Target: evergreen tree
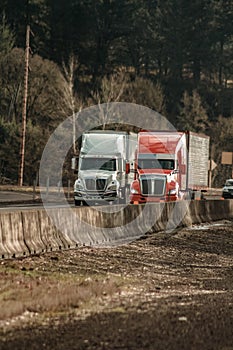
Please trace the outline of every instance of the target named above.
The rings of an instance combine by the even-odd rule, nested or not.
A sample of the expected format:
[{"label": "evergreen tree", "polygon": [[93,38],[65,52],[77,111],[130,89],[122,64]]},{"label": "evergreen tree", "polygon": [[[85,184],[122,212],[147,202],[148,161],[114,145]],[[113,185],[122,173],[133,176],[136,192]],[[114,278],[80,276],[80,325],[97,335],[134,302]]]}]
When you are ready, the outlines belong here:
[{"label": "evergreen tree", "polygon": [[190,76],[192,77],[193,89],[197,88],[200,82],[201,78],[206,80],[208,75],[208,67],[210,68],[213,63],[213,56],[211,48],[213,37],[212,27],[213,15],[213,11],[210,0],[203,1],[195,0],[190,2],[186,8],[186,13],[184,14],[186,18],[186,56],[187,54],[186,69],[193,74]]},{"label": "evergreen tree", "polygon": [[218,165],[217,170],[213,173],[213,177],[214,185],[218,187],[222,187],[226,179],[232,177],[232,165],[225,165],[221,164],[222,152],[232,152],[233,148],[233,117],[229,118],[225,118],[220,115],[217,120],[212,123],[210,131],[211,147],[211,156]]},{"label": "evergreen tree", "polygon": [[0,151],[0,182],[4,182],[3,179],[9,179],[16,184],[18,175],[18,158],[20,142],[19,141],[20,138],[19,127],[15,122],[6,122],[0,117],[0,146],[1,144]]},{"label": "evergreen tree", "polygon": [[11,51],[14,45],[15,41],[14,35],[10,27],[7,23],[5,14],[3,13],[0,24],[0,59],[1,59]]},{"label": "evergreen tree", "polygon": [[213,14],[214,12],[212,30],[213,31],[212,52],[214,52],[214,56],[215,60],[214,62],[215,68],[215,75],[217,75],[218,83],[220,86],[227,83],[227,80],[232,76],[233,72],[233,61],[232,57],[233,43],[233,2],[230,0],[213,0]]},{"label": "evergreen tree", "polygon": [[208,132],[208,117],[202,103],[200,96],[197,92],[198,91],[193,91],[191,95],[190,95],[185,91],[182,101],[182,105],[179,116],[178,115],[177,122],[177,128],[181,130],[189,130],[191,131],[204,133]]}]

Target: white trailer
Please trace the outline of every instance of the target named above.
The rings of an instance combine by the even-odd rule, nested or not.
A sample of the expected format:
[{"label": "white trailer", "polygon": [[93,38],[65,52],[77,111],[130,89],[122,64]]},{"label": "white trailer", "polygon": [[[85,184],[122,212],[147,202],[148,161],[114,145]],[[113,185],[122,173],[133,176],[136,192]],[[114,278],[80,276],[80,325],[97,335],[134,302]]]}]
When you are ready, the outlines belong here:
[{"label": "white trailer", "polygon": [[187,188],[190,192],[192,199],[203,197],[203,192],[206,192],[208,188],[209,150],[210,145],[210,140],[209,136],[202,134],[198,134],[190,131],[186,133],[187,142],[188,158],[187,156],[188,161],[187,182]]}]

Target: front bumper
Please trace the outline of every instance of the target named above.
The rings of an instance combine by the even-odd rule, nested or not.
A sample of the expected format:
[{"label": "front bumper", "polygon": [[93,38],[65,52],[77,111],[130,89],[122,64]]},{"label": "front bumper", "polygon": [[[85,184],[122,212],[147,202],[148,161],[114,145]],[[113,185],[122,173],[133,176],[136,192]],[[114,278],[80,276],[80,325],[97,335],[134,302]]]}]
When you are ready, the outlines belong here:
[{"label": "front bumper", "polygon": [[229,199],[233,198],[233,192],[225,192],[225,190],[222,194],[222,197],[225,199]]},{"label": "front bumper", "polygon": [[110,191],[101,193],[91,192],[90,193],[79,191],[75,191],[74,194],[74,198],[75,200],[84,201],[112,201],[118,198],[117,193],[116,191]]},{"label": "front bumper", "polygon": [[177,197],[177,195],[163,196],[159,197],[155,196],[144,196],[140,194],[131,194],[130,197],[130,203],[133,204],[153,203],[156,202],[163,202],[176,201],[180,198]]}]

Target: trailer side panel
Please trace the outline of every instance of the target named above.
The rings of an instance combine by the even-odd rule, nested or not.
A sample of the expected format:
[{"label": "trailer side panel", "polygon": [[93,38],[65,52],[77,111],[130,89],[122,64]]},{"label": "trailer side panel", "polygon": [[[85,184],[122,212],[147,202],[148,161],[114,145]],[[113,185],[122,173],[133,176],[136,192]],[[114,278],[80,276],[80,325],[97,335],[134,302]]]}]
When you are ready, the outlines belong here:
[{"label": "trailer side panel", "polygon": [[207,189],[208,185],[208,171],[209,149],[209,137],[204,135],[189,132],[188,135],[188,188],[195,189]]}]

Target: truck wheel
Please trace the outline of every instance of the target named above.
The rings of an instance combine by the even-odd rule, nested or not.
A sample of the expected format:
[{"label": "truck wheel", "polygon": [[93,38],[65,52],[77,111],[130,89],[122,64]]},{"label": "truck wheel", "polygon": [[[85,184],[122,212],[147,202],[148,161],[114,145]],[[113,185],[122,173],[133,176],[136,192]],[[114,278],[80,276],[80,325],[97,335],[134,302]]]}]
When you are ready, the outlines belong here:
[{"label": "truck wheel", "polygon": [[75,200],[75,206],[80,206],[81,205],[81,201],[79,200]]}]

